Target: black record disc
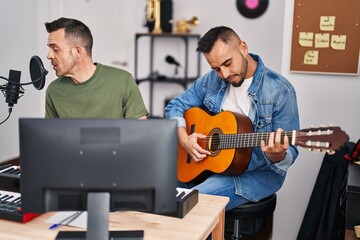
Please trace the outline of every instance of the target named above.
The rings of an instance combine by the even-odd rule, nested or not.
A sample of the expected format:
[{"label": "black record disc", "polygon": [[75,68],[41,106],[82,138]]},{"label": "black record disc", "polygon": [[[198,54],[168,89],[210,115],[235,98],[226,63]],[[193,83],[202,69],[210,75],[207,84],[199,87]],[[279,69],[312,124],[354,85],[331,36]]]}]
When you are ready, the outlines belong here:
[{"label": "black record disc", "polygon": [[241,15],[242,15],[247,18],[256,18],[262,15],[266,10],[268,6],[268,0],[237,0],[236,4],[237,8]]}]

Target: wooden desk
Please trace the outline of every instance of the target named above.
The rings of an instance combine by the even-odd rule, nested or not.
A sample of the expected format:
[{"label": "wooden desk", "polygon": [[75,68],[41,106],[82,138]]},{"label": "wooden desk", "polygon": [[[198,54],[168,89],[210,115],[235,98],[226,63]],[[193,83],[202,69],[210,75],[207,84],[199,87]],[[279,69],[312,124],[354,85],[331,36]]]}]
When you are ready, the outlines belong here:
[{"label": "wooden desk", "polygon": [[[130,211],[110,213],[109,230],[144,230],[144,239],[149,240],[170,239],[189,240],[206,239],[211,232],[212,234],[212,240],[224,240],[224,227],[225,207],[228,202],[228,198],[203,194],[199,194],[199,203],[182,219],[152,214]],[[54,240],[59,230],[66,230],[76,231],[80,229],[66,226],[61,226],[53,230],[48,230],[48,226],[52,225],[44,222],[55,213],[50,212],[42,215],[25,224],[6,220],[0,219],[0,239],[13,240]]]}]

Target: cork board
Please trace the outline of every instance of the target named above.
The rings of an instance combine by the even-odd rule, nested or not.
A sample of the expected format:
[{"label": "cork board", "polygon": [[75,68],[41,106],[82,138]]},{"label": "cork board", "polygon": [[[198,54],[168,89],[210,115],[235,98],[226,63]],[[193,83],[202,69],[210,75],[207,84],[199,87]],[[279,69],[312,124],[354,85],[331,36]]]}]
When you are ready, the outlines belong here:
[{"label": "cork board", "polygon": [[334,0],[295,0],[293,22],[291,58],[290,71],[297,72],[309,72],[318,73],[359,75],[360,39],[360,0],[348,0],[344,1]]}]

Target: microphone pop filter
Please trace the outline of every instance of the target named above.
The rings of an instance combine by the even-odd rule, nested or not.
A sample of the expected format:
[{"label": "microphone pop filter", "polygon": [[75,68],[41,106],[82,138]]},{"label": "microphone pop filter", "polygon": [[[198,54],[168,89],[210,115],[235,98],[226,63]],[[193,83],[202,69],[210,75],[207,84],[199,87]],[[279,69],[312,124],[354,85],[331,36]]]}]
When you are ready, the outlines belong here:
[{"label": "microphone pop filter", "polygon": [[37,56],[33,56],[30,61],[30,74],[33,86],[37,89],[40,90],[44,87],[45,83],[45,76],[46,76],[48,72],[44,67],[41,59]]}]

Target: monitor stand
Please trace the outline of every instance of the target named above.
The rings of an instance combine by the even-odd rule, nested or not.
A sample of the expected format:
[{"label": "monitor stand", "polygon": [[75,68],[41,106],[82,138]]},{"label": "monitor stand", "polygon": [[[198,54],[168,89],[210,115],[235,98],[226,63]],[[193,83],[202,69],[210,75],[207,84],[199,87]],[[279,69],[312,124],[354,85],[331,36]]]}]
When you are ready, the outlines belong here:
[{"label": "monitor stand", "polygon": [[97,240],[101,239],[116,240],[143,240],[144,234],[144,230],[124,231],[109,231],[108,229],[109,222],[110,198],[110,194],[107,192],[91,192],[87,194],[87,209],[88,213],[87,226],[87,231],[60,231],[56,237],[56,240]]}]

